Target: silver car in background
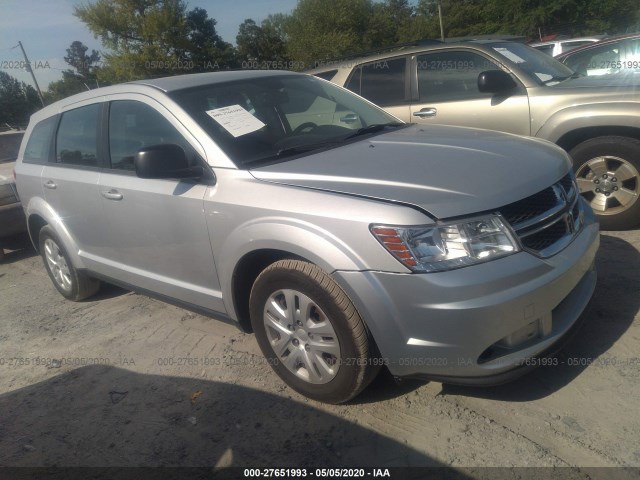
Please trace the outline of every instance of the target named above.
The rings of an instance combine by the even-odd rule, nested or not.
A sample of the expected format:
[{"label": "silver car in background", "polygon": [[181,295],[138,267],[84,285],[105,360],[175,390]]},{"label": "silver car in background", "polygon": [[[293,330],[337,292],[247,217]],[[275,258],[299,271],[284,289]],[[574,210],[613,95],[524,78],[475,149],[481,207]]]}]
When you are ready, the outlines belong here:
[{"label": "silver car in background", "polygon": [[576,325],[595,288],[594,258],[599,244],[598,226],[592,211],[579,194],[568,154],[548,142],[484,130],[406,124],[347,90],[308,75],[280,72],[225,72],[140,81],[81,93],[46,108],[32,116],[15,170],[30,233],[56,288],[68,299],[79,301],[97,292],[100,280],[115,283],[237,324],[254,333],[267,361],[285,382],[300,393],[325,402],[341,403],[357,395],[384,366],[396,377],[421,377],[462,384],[495,384],[515,378],[536,364],[535,357],[554,350]]}]

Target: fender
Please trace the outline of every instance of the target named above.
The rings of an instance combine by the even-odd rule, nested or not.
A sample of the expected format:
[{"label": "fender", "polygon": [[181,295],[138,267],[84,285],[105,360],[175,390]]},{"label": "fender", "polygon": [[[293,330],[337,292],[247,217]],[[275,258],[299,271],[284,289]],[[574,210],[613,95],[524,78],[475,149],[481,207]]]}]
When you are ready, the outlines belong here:
[{"label": "fender", "polygon": [[540,129],[533,136],[542,138],[556,143],[566,134],[579,129],[606,127],[610,131],[612,127],[618,126],[628,128],[637,128],[640,136],[640,117],[638,113],[640,106],[640,102],[611,102],[604,104],[603,103],[572,106],[560,110],[547,119]]},{"label": "fender", "polygon": [[227,237],[221,247],[214,252],[225,306],[231,318],[238,319],[232,300],[232,280],[236,266],[244,256],[258,250],[279,250],[305,259],[315,264],[329,274],[337,270],[355,271],[367,269],[364,259],[337,237],[315,225],[296,219],[280,217],[266,217],[243,224]]},{"label": "fender", "polygon": [[[27,221],[27,225],[29,225],[29,220],[32,215],[37,215],[44,219],[47,224],[53,229],[59,238],[71,261],[74,268],[83,270],[85,266],[79,254],[79,249],[75,240],[53,209],[43,198],[34,196],[30,199],[28,204],[25,209]],[[34,238],[33,233],[28,231],[34,245],[38,245],[40,239]]]}]

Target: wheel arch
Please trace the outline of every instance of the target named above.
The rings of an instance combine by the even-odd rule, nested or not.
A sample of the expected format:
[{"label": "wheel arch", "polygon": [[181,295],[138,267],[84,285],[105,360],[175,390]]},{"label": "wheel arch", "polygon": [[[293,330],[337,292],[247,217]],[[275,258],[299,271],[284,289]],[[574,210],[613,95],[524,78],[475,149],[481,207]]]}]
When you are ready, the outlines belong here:
[{"label": "wheel arch", "polygon": [[640,140],[640,128],[634,127],[609,125],[611,126],[584,127],[569,131],[562,135],[555,143],[568,152],[581,143],[594,138],[608,136],[618,136],[632,138]]},{"label": "wheel arch", "polygon": [[39,234],[41,230],[45,225],[49,225],[55,232],[70,258],[73,266],[78,269],[84,268],[84,264],[78,254],[79,250],[76,242],[66,227],[62,222],[52,207],[41,198],[34,197],[27,206],[26,210],[27,226],[30,238],[34,246],[39,253]]},{"label": "wheel arch", "polygon": [[286,258],[302,260],[313,264],[328,274],[338,270],[362,270],[367,268],[366,261],[354,250],[342,240],[319,227],[305,222],[279,218],[259,220],[242,226],[224,238],[222,246],[214,251],[223,296],[228,315],[233,319],[238,321],[243,329],[247,328],[248,311],[245,307],[248,303],[248,298],[253,282],[259,273],[271,263]]},{"label": "wheel arch", "polygon": [[252,287],[256,279],[261,272],[270,265],[280,260],[287,259],[293,259],[310,262],[309,260],[299,256],[283,250],[271,249],[260,249],[249,252],[239,259],[234,269],[231,282],[231,288],[232,302],[238,322],[242,330],[247,333],[252,333],[249,306],[249,299]]}]

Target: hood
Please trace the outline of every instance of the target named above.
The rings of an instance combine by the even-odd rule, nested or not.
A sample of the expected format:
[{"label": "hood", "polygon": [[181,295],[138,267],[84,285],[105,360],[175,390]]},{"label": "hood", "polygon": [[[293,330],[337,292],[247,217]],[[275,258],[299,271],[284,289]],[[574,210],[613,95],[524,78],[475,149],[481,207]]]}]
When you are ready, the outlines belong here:
[{"label": "hood", "polygon": [[408,127],[337,148],[272,165],[251,170],[252,175],[259,180],[282,184],[361,196],[412,205],[427,211],[436,218],[447,218],[495,209],[538,192],[559,180],[570,168],[570,160],[562,150],[549,142],[491,131],[458,127],[413,125]]},{"label": "hood", "polygon": [[551,89],[558,89],[562,90],[564,95],[566,89],[587,89],[600,90],[606,92],[613,87],[618,89],[627,90],[634,92],[640,92],[640,73],[629,72],[625,73],[598,75],[581,77],[564,81],[549,87]]}]

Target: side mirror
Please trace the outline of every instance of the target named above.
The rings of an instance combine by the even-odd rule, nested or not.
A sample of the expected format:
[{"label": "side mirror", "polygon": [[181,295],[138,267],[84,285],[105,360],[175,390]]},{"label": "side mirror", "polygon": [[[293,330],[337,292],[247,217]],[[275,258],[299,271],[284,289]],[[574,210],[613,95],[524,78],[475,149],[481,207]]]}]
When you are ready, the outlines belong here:
[{"label": "side mirror", "polygon": [[141,178],[157,179],[168,178],[201,178],[204,174],[204,169],[200,166],[190,167],[185,153],[182,147],[174,144],[162,144],[145,147],[139,150],[136,154],[134,159],[134,163],[137,176]]},{"label": "side mirror", "polygon": [[516,83],[509,74],[501,70],[489,70],[480,73],[477,82],[479,91],[483,93],[490,93],[494,94],[501,93],[505,93],[518,87]]}]

